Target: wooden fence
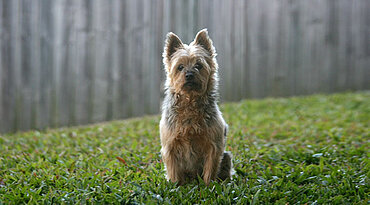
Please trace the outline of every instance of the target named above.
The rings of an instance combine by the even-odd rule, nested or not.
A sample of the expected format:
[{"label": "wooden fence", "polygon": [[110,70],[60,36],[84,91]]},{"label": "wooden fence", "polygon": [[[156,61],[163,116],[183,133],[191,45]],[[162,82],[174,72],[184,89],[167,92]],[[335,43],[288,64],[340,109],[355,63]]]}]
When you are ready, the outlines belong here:
[{"label": "wooden fence", "polygon": [[284,96],[366,89],[370,89],[370,0],[364,0],[213,0],[185,0],[181,1],[155,0],[0,0],[0,132],[10,132],[29,129],[75,125],[159,113],[163,90],[161,89],[164,76],[161,55],[165,36],[168,31],[172,31],[179,35],[184,42],[190,42],[198,30],[207,28],[218,52],[221,80],[221,95],[223,101],[234,101],[246,98],[259,98],[267,96]]}]

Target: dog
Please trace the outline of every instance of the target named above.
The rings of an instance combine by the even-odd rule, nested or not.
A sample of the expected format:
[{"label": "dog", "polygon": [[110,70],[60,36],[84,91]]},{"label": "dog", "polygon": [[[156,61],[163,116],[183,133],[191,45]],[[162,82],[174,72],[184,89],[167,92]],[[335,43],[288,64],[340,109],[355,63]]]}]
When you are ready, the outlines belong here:
[{"label": "dog", "polygon": [[162,107],[162,114],[160,122],[161,156],[165,166],[167,180],[182,185],[190,182],[201,177],[207,186],[213,180],[225,180],[231,177],[232,167],[232,157],[231,153],[225,151],[225,145],[228,126],[223,118],[218,106],[218,65],[216,59],[216,51],[206,29],[204,29],[198,32],[194,40],[188,45],[183,43],[177,35],[171,32],[167,34],[163,55],[163,61],[166,74],[165,89],[165,95]]}]

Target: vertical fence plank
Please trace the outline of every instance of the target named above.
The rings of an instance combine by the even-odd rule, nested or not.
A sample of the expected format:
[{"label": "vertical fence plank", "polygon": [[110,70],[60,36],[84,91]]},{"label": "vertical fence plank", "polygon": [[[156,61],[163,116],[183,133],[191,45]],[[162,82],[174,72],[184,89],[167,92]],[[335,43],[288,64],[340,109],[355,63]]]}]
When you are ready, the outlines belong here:
[{"label": "vertical fence plank", "polygon": [[119,26],[119,41],[118,56],[119,60],[117,65],[119,70],[118,71],[119,81],[117,82],[118,86],[117,93],[118,97],[118,101],[116,103],[117,110],[119,114],[117,117],[129,117],[128,110],[128,94],[129,90],[128,85],[129,76],[128,69],[128,48],[127,50],[128,44],[128,21],[129,23],[128,10],[129,10],[128,5],[129,5],[127,1],[121,1],[120,9],[119,22],[118,20]]},{"label": "vertical fence plank", "polygon": [[250,6],[250,1],[242,1],[244,2],[243,11],[243,17],[242,15],[243,21],[242,25],[243,31],[243,36],[242,36],[244,44],[243,43],[244,48],[242,57],[244,61],[243,62],[243,67],[241,77],[242,82],[243,80],[242,94],[243,92],[243,98],[247,98],[251,97],[251,94],[250,87],[251,89],[249,77],[250,75],[250,61],[249,57],[250,51],[250,44],[249,25],[250,25],[248,22],[249,18],[248,13],[249,15],[248,10]]},{"label": "vertical fence plank", "polygon": [[13,87],[11,96],[14,108],[12,110],[13,114],[13,118],[11,118],[13,123],[12,129],[15,131],[21,129],[22,111],[23,96],[21,94],[21,83],[22,85],[21,78],[22,61],[21,48],[21,34],[22,30],[21,25],[21,15],[22,17],[21,8],[21,0],[12,1],[11,8],[11,43],[10,41],[11,47],[11,65],[10,69],[13,69],[12,83],[11,81]]},{"label": "vertical fence plank", "polygon": [[104,115],[104,121],[111,120],[113,116],[113,112],[112,108],[113,104],[113,96],[114,98],[113,91],[113,61],[111,60],[113,55],[113,46],[114,42],[112,41],[114,38],[115,31],[114,30],[114,15],[113,11],[114,9],[112,6],[114,2],[113,0],[110,0],[108,4],[106,4],[105,11],[106,19],[104,25],[104,39],[106,48],[105,53],[105,58],[102,59],[103,63],[103,68],[101,69],[105,72],[104,79],[106,81],[106,85],[105,90],[106,88],[105,110],[102,114]]},{"label": "vertical fence plank", "polygon": [[328,22],[326,34],[327,36],[327,44],[329,48],[330,55],[329,59],[330,73],[331,78],[329,79],[330,85],[330,91],[333,92],[338,91],[338,77],[339,73],[337,72],[338,66],[338,51],[336,47],[336,46],[338,42],[338,15],[337,6],[338,2],[336,1],[329,1],[327,2],[328,6],[327,14]]},{"label": "vertical fence plank", "polygon": [[[139,5],[140,11],[139,9],[138,13],[142,13],[142,55],[140,56],[141,60],[139,59],[142,63],[142,73],[141,71],[142,79],[142,91],[143,95],[141,99],[143,102],[142,108],[143,112],[142,114],[146,113],[149,114],[150,112],[150,92],[155,92],[151,86],[151,82],[153,78],[151,70],[154,68],[152,68],[153,56],[151,50],[153,46],[151,42],[150,35],[157,35],[154,33],[150,34],[151,22],[150,20],[152,11],[151,8],[153,7],[150,3],[144,1]],[[142,56],[148,56],[143,59]]]},{"label": "vertical fence plank", "polygon": [[31,96],[30,83],[31,66],[30,68],[31,49],[30,45],[31,41],[30,42],[31,26],[30,19],[31,10],[30,12],[31,7],[30,2],[26,0],[20,1],[18,19],[19,17],[20,33],[20,56],[19,75],[15,78],[19,78],[20,84],[19,93],[21,97],[21,103],[18,108],[20,113],[19,116],[19,130],[25,130],[29,129],[30,121],[30,98]]},{"label": "vertical fence plank", "polygon": [[87,49],[85,68],[85,73],[88,83],[88,96],[86,104],[87,106],[87,114],[88,116],[86,121],[90,123],[94,121],[93,116],[94,118],[95,108],[95,77],[96,63],[95,59],[96,41],[96,37],[94,32],[96,31],[96,13],[97,9],[96,2],[98,1],[92,0],[93,1],[86,0],[88,12],[87,10],[87,17],[88,21],[87,23],[88,41],[86,44],[86,51]]},{"label": "vertical fence plank", "polygon": [[[235,71],[233,74],[234,78],[233,81],[238,83],[233,85],[238,87],[234,87],[234,101],[239,100],[243,99],[242,98],[243,93],[242,92],[243,82],[240,76],[242,76],[243,64],[243,58],[242,54],[244,49],[244,39],[242,38],[243,34],[242,21],[243,4],[241,3],[244,1],[235,1],[232,12],[234,13],[233,20],[234,23],[232,31],[233,36],[234,40],[233,42],[235,53],[232,57],[231,61],[232,60]],[[239,79],[237,80],[234,79]]]},{"label": "vertical fence plank", "polygon": [[133,11],[131,14],[131,21],[135,22],[131,31],[132,40],[130,50],[134,52],[130,53],[130,58],[132,59],[129,72],[131,73],[133,77],[131,80],[131,97],[130,108],[132,111],[132,115],[137,116],[143,114],[144,107],[144,103],[143,99],[144,93],[143,94],[144,84],[143,86],[144,81],[143,77],[144,77],[143,73],[144,69],[143,54],[142,56],[144,46],[143,42],[144,26],[144,20],[142,12],[143,6],[143,0],[133,2]]},{"label": "vertical fence plank", "polygon": [[328,6],[329,6],[326,1],[320,2],[321,8],[322,13],[321,14],[322,18],[320,23],[322,36],[320,37],[321,39],[321,56],[322,60],[320,64],[319,63],[320,77],[320,92],[330,92],[331,88],[330,83],[331,83],[329,79],[330,77],[330,47],[328,46],[327,29],[328,20],[326,11],[328,10]]},{"label": "vertical fence plank", "polygon": [[86,64],[87,54],[88,53],[87,48],[86,50],[89,37],[88,28],[88,5],[87,7],[88,2],[85,0],[80,0],[76,2],[75,24],[76,22],[76,66],[75,64],[76,72],[76,91],[75,89],[76,94],[75,109],[76,109],[75,113],[76,117],[75,116],[76,123],[81,124],[85,124],[88,122],[88,118],[87,109],[89,101],[88,100],[88,93],[89,82],[86,73],[87,68]]},{"label": "vertical fence plank", "polygon": [[39,113],[40,107],[39,108],[40,102],[40,78],[41,74],[40,70],[41,64],[40,60],[41,54],[40,45],[40,11],[41,13],[40,4],[41,4],[39,0],[34,0],[31,6],[31,26],[32,24],[31,31],[31,60],[30,58],[31,70],[30,74],[31,80],[31,117],[30,121],[31,121],[30,127],[33,129],[40,127],[40,117]]},{"label": "vertical fence plank", "polygon": [[67,15],[64,12],[64,10],[67,5],[65,1],[57,0],[54,3],[54,9],[53,7],[54,15],[53,24],[54,38],[52,42],[52,46],[53,62],[51,67],[52,71],[51,80],[52,78],[51,87],[51,96],[50,115],[51,123],[52,127],[62,126],[66,124],[68,111],[67,102],[67,94],[63,88],[67,82],[64,82],[65,76],[68,73],[63,70],[64,59],[67,53],[64,39],[66,36],[65,27],[66,23],[63,18]]},{"label": "vertical fence plank", "polygon": [[[228,64],[228,57],[230,50],[229,51],[230,40],[227,36],[226,32],[218,32],[214,35],[214,45],[216,46],[216,50],[218,54],[217,59],[219,67],[220,83],[220,88],[222,95],[221,100],[230,99],[230,93],[225,91],[229,90],[228,89],[229,85],[227,80],[230,72],[232,72],[232,68],[230,64]],[[223,8],[228,8],[226,7],[227,1],[218,1],[215,5],[215,11],[213,14],[216,20],[219,24],[226,25],[230,26],[226,20]],[[211,25],[210,17],[205,12],[201,12],[204,17],[206,26]],[[210,8],[205,8],[205,10],[210,10]],[[227,28],[224,29],[227,31]],[[207,28],[210,29],[212,28]]]},{"label": "vertical fence plank", "polygon": [[109,80],[108,85],[108,91],[109,99],[107,105],[107,109],[106,118],[107,120],[118,119],[120,108],[121,107],[117,93],[119,86],[118,81],[119,83],[119,58],[118,54],[119,52],[118,48],[119,44],[119,17],[120,1],[116,0],[113,0],[110,6],[111,20],[111,26],[110,30],[111,34],[111,38],[109,40],[109,47],[112,49],[109,49],[109,61],[110,71],[108,75]]},{"label": "vertical fence plank", "polygon": [[251,1],[249,9],[247,10],[248,16],[249,31],[249,36],[250,36],[249,40],[250,44],[250,59],[254,59],[250,61],[250,75],[249,79],[251,86],[251,97],[256,98],[254,97],[259,97],[259,83],[258,78],[259,60],[258,35],[259,35],[258,30],[258,22],[259,24],[258,18],[260,10],[259,9],[258,4],[256,0],[252,0],[254,1]]},{"label": "vertical fence plank", "polygon": [[281,86],[280,81],[282,80],[278,73],[276,69],[276,63],[277,53],[275,49],[273,49],[277,47],[278,39],[279,23],[278,8],[279,10],[278,5],[276,0],[270,2],[270,6],[267,11],[266,13],[268,14],[267,19],[267,25],[268,29],[266,38],[267,42],[267,68],[268,66],[267,73],[267,88],[266,95],[269,96],[277,96],[281,91]]},{"label": "vertical fence plank", "polygon": [[363,82],[359,85],[358,89],[370,89],[370,78],[366,76],[370,76],[370,45],[366,42],[370,42],[370,35],[368,35],[370,32],[370,12],[368,12],[370,9],[370,4],[367,0],[363,0],[360,7],[361,9],[361,15],[360,24],[366,26],[361,26],[359,31],[361,35],[362,43],[361,42],[362,49],[359,49],[361,54],[360,56],[361,60],[361,64],[360,65],[362,71],[355,80],[360,79],[359,82]]},{"label": "vertical fence plank", "polygon": [[4,99],[3,92],[3,87],[5,87],[3,84],[4,80],[5,82],[5,77],[4,77],[6,73],[5,74],[3,60],[3,48],[4,40],[3,40],[5,36],[3,29],[4,29],[3,22],[4,21],[3,14],[4,4],[2,0],[0,0],[0,28],[2,28],[0,31],[0,132],[6,128],[5,123],[5,119],[1,116],[4,116],[3,110],[5,106],[4,107],[3,100]]},{"label": "vertical fence plank", "polygon": [[271,83],[270,92],[271,96],[282,96],[286,95],[286,91],[287,87],[285,86],[288,79],[287,66],[285,66],[287,60],[286,57],[287,34],[286,29],[287,29],[286,18],[287,8],[286,5],[286,1],[282,1],[278,3],[275,0],[275,7],[274,9],[275,13],[273,25],[276,33],[273,37],[274,45],[272,45],[271,53],[272,52],[273,58],[271,59],[272,67],[271,69],[273,74],[273,78]]},{"label": "vertical fence plank", "polygon": [[310,61],[311,61],[312,53],[310,52],[312,48],[312,29],[310,24],[308,23],[310,22],[312,17],[312,12],[307,7],[309,2],[299,2],[300,3],[298,6],[299,10],[298,10],[302,17],[301,20],[303,20],[299,23],[304,26],[302,26],[302,31],[301,35],[303,39],[302,38],[302,43],[303,45],[301,55],[302,55],[300,59],[302,61],[298,64],[301,66],[300,72],[301,70],[301,72],[300,76],[302,80],[300,81],[301,85],[301,94],[309,94],[312,78],[312,72],[309,72],[310,66],[311,66]]},{"label": "vertical fence plank", "polygon": [[156,90],[155,92],[151,93],[151,97],[150,99],[152,102],[152,113],[150,114],[159,113],[160,109],[161,96],[163,92],[161,90],[161,82],[163,82],[163,75],[164,77],[162,58],[162,54],[164,38],[165,33],[163,33],[163,27],[164,29],[163,21],[164,16],[163,12],[164,0],[160,0],[160,1],[161,2],[156,4],[155,17],[153,17],[153,31],[156,35],[156,39],[153,39],[154,43],[153,53],[154,65],[156,65],[152,68],[153,76],[154,80],[151,86]]},{"label": "vertical fence plank", "polygon": [[310,92],[316,93],[320,91],[322,86],[322,77],[325,76],[325,69],[322,65],[324,59],[325,53],[325,48],[324,35],[325,31],[324,24],[323,20],[324,16],[325,5],[323,1],[317,0],[312,3],[314,10],[314,14],[311,19],[309,23],[311,24],[312,28],[312,50],[311,48],[312,59],[310,63],[311,66],[310,71],[312,74],[313,81],[312,83]]},{"label": "vertical fence plank", "polygon": [[161,101],[163,98],[164,92],[163,87],[164,89],[163,83],[164,85],[165,79],[164,81],[165,75],[164,68],[162,60],[162,55],[164,44],[165,37],[167,32],[166,27],[167,29],[167,26],[165,22],[166,8],[165,6],[168,1],[164,0],[160,0],[161,4],[157,4],[157,13],[156,24],[158,24],[154,27],[156,28],[157,37],[155,40],[156,44],[156,48],[155,50],[157,58],[157,67],[155,73],[156,71],[156,79],[159,80],[155,83],[157,88],[159,89],[158,92],[159,92],[157,96],[156,96],[158,104],[157,105],[157,111],[161,110],[159,109],[161,105]]},{"label": "vertical fence plank", "polygon": [[[125,100],[127,102],[126,107],[126,112],[128,116],[132,116],[134,114],[133,109],[133,95],[130,93],[136,93],[134,92],[138,89],[134,86],[138,83],[136,82],[135,83],[134,66],[134,53],[136,52],[135,47],[137,47],[133,44],[134,40],[134,32],[135,26],[137,29],[137,23],[135,13],[136,6],[135,1],[131,0],[127,0],[127,4],[126,5],[128,9],[126,11],[127,15],[125,16],[127,17],[126,22],[131,22],[127,24],[127,29],[125,33],[126,48],[125,46],[124,51],[124,52],[126,56],[126,60],[122,66],[125,66],[124,71],[127,75],[126,82],[124,86],[124,88],[127,94],[127,96]],[[136,79],[136,81],[139,81],[139,79]]]},{"label": "vertical fence plank", "polygon": [[53,12],[54,1],[49,1],[41,3],[40,12],[40,22],[39,26],[40,32],[40,79],[39,83],[40,93],[40,103],[38,107],[39,123],[40,128],[44,128],[51,125],[49,118],[50,114],[51,106],[50,90],[51,86],[52,69],[50,68],[54,61],[52,53],[52,44],[54,37],[54,33],[52,29],[53,21],[54,17]]},{"label": "vertical fence plank", "polygon": [[96,29],[94,32],[96,33],[96,47],[94,56],[96,64],[95,77],[96,77],[95,86],[94,91],[95,89],[94,98],[95,105],[94,120],[92,121],[96,122],[105,120],[106,114],[108,95],[107,91],[108,89],[107,72],[110,68],[107,67],[107,57],[109,46],[108,40],[109,36],[108,29],[106,29],[110,26],[109,17],[109,8],[107,2],[100,1],[96,1]]},{"label": "vertical fence plank", "polygon": [[111,48],[110,59],[111,63],[111,72],[109,77],[111,82],[110,85],[110,98],[107,107],[107,114],[106,118],[109,120],[116,119],[117,113],[119,109],[116,105],[117,100],[118,96],[117,97],[118,84],[119,74],[118,76],[119,66],[118,62],[119,56],[118,56],[119,34],[119,13],[120,5],[118,0],[113,0],[113,1],[110,8],[112,13],[111,14],[112,27],[111,28],[112,36],[109,43]]},{"label": "vertical fence plank", "polygon": [[[367,87],[369,87],[370,82],[369,77],[362,78],[365,76],[370,76],[370,65],[369,56],[370,58],[369,45],[370,25],[369,21],[370,17],[368,9],[370,8],[369,4],[365,5],[365,1],[354,1],[351,12],[352,22],[350,29],[350,35],[353,39],[347,45],[347,51],[353,51],[350,60],[349,65],[346,69],[347,83],[349,84],[346,86],[353,90],[363,89],[362,86],[366,82],[368,83]],[[367,33],[364,35],[362,34]],[[355,72],[352,71],[355,70]]]},{"label": "vertical fence plank", "polygon": [[301,55],[302,51],[299,49],[304,47],[302,45],[303,36],[302,38],[303,33],[301,30],[301,26],[303,26],[302,21],[302,15],[300,15],[299,2],[291,1],[289,5],[289,31],[288,29],[289,35],[290,40],[289,41],[288,68],[293,75],[294,82],[290,82],[292,87],[291,92],[294,94],[296,94],[303,91],[301,84],[302,80],[300,77],[304,74],[302,70],[302,66],[300,63],[302,58]]},{"label": "vertical fence plank", "polygon": [[236,17],[238,20],[237,26],[238,30],[238,39],[234,42],[236,42],[236,46],[239,47],[237,59],[239,63],[239,74],[237,78],[236,79],[241,82],[240,83],[239,94],[238,92],[237,100],[240,100],[245,98],[246,96],[246,92],[245,87],[246,89],[246,83],[244,79],[245,74],[244,70],[248,69],[247,68],[246,64],[247,62],[245,58],[246,48],[246,42],[244,24],[245,26],[244,20],[245,20],[244,16],[244,12],[246,1],[241,0],[237,2],[239,2],[238,9],[238,16]]},{"label": "vertical fence plank", "polygon": [[68,84],[65,86],[67,89],[67,96],[68,102],[66,102],[68,105],[68,113],[66,125],[70,126],[76,124],[76,102],[77,104],[76,97],[76,88],[78,79],[77,78],[77,58],[76,60],[77,52],[77,24],[76,26],[77,20],[77,1],[73,0],[67,2],[67,6],[65,14],[70,16],[66,18],[68,29],[65,33],[69,36],[65,38],[66,44],[66,49],[67,51],[65,59],[65,69],[67,72],[67,79],[63,80]]},{"label": "vertical fence plank", "polygon": [[56,63],[55,84],[55,101],[56,99],[55,111],[59,117],[57,117],[56,122],[58,126],[72,125],[75,121],[75,114],[74,110],[75,100],[75,92],[74,79],[75,65],[74,59],[76,54],[73,48],[74,44],[74,14],[73,8],[74,8],[73,2],[69,1],[60,1],[61,4],[57,10],[56,15],[56,24],[62,28],[56,36],[55,55]]}]

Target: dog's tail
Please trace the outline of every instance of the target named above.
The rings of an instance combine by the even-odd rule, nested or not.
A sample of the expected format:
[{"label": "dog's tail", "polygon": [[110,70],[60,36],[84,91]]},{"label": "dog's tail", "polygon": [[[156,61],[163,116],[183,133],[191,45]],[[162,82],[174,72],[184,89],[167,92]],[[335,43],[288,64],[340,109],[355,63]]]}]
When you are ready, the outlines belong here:
[{"label": "dog's tail", "polygon": [[231,152],[226,152],[226,150],[223,154],[223,157],[221,162],[220,169],[218,174],[218,178],[221,180],[225,180],[231,177],[233,173],[232,162],[232,156]]}]

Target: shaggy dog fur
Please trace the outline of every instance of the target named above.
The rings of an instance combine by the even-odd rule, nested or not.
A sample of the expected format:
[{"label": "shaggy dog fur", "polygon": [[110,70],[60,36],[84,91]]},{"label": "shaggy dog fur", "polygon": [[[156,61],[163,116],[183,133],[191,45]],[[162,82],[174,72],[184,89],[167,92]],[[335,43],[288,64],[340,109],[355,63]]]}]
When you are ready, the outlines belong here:
[{"label": "shaggy dog fur", "polygon": [[202,29],[196,36],[193,42],[188,45],[182,43],[180,39],[173,33],[168,33],[164,48],[163,59],[166,73],[165,94],[162,110],[162,117],[160,122],[161,152],[163,160],[165,164],[168,180],[175,182],[181,185],[189,182],[201,176],[208,186],[211,180],[219,179],[224,180],[231,177],[232,164],[231,159],[231,153],[224,151],[226,138],[227,126],[217,105],[218,95],[218,65],[216,59],[216,51],[206,29]]}]

